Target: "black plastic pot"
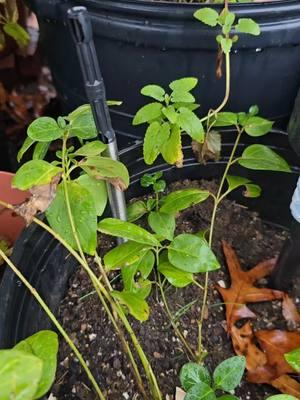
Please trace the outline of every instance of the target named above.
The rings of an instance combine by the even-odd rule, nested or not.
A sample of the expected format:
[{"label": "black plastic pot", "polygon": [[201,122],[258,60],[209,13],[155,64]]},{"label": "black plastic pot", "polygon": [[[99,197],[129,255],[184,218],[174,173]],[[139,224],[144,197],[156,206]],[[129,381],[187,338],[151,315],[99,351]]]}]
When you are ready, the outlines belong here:
[{"label": "black plastic pot", "polygon": [[[69,278],[75,270],[77,265],[73,258],[69,256],[59,243],[36,225],[33,224],[25,230],[15,245],[13,256],[13,260],[55,313],[67,290]],[[50,322],[42,310],[28,291],[7,267],[0,288],[0,348],[10,347],[20,340],[41,329],[49,328]],[[183,168],[179,169],[170,166],[159,160],[154,166],[149,167],[144,164],[142,156],[142,146],[138,144],[126,149],[121,152],[121,159],[128,166],[131,177],[131,184],[127,193],[128,198],[136,197],[145,193],[145,189],[141,188],[139,181],[144,172],[151,173],[158,170],[163,170],[166,181],[171,182],[181,179],[211,179],[220,177],[232,148],[233,131],[227,131],[222,134],[223,140],[223,148],[221,161],[209,163],[205,166],[200,166],[195,160],[189,145],[184,146],[185,160]],[[289,209],[289,204],[299,173],[299,168],[294,167],[291,174],[282,173],[260,172],[247,170],[237,166],[233,173],[249,177],[263,187],[263,195],[257,199],[244,199],[239,191],[232,197],[241,203],[247,204],[251,209],[258,211],[263,218],[275,224],[289,226],[291,219]],[[265,137],[262,142],[271,143],[273,148],[285,157],[292,166],[300,163],[287,144],[286,134],[275,130],[273,133]],[[239,145],[239,151],[243,150],[245,143]],[[249,142],[250,138],[244,137]]]},{"label": "black plastic pot", "polygon": [[[224,96],[225,79],[217,80],[215,74],[215,69],[217,45],[214,30],[196,21],[193,17],[194,11],[208,5],[147,0],[27,0],[38,16],[41,33],[41,45],[48,63],[51,68],[55,84],[66,105],[69,110],[85,102],[81,75],[74,46],[64,19],[68,8],[74,5],[82,5],[87,7],[92,17],[96,46],[107,89],[108,98],[122,100],[123,106],[112,112],[114,126],[118,132],[126,135],[141,136],[145,130],[131,127],[131,117],[146,100],[140,94],[141,87],[150,83],[157,83],[166,87],[170,81],[186,76],[195,76],[199,78],[199,88],[195,91],[201,105],[201,114],[217,106]],[[232,57],[232,94],[227,108],[236,111],[246,110],[253,104],[259,104],[262,115],[283,123],[291,113],[297,91],[300,86],[300,2],[296,0],[285,0],[265,3],[234,4],[230,6],[238,17],[253,18],[261,25],[262,35],[258,37],[241,34]],[[212,5],[220,10],[221,5]]]}]

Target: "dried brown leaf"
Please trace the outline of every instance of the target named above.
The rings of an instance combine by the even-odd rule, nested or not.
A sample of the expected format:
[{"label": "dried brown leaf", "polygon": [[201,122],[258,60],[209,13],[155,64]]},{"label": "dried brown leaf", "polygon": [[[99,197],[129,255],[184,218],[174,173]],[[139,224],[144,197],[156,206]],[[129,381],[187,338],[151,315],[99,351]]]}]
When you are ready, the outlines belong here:
[{"label": "dried brown leaf", "polygon": [[211,160],[216,161],[219,159],[221,150],[221,136],[218,132],[210,131],[205,136],[204,143],[200,143],[195,141],[192,142],[192,149],[199,163],[206,164],[207,161]]},{"label": "dried brown leaf", "polygon": [[300,399],[300,383],[288,375],[282,375],[282,376],[276,379],[271,382],[272,386],[276,388],[282,392],[288,394],[297,398]]},{"label": "dried brown leaf", "polygon": [[286,321],[296,324],[300,324],[300,314],[298,311],[296,306],[291,298],[286,294],[285,294],[283,299],[282,306],[282,312],[284,317]]}]

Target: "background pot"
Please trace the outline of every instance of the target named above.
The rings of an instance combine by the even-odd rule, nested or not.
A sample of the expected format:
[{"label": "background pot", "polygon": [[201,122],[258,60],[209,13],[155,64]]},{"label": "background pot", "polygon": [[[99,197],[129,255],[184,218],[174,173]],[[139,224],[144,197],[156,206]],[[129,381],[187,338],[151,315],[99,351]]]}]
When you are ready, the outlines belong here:
[{"label": "background pot", "polygon": [[[150,83],[157,83],[166,87],[171,80],[186,76],[198,76],[200,85],[195,92],[203,114],[220,103],[224,95],[225,79],[216,80],[215,69],[217,45],[215,39],[216,33],[213,29],[198,22],[193,17],[194,11],[208,5],[147,0],[27,0],[38,16],[41,34],[41,46],[52,72],[55,84],[69,111],[85,101],[82,80],[76,53],[65,19],[67,9],[73,5],[82,5],[87,7],[91,14],[94,30],[95,42],[109,98],[124,101],[123,107],[112,110],[114,126],[119,133],[138,137],[144,134],[144,130],[131,127],[131,117],[146,100],[140,94],[141,87]],[[241,34],[232,56],[232,91],[230,101],[227,108],[233,111],[246,111],[252,104],[258,104],[262,115],[284,124],[292,110],[297,91],[300,86],[300,2],[296,0],[274,1],[276,2],[233,4],[229,6],[238,17],[253,18],[260,24],[262,33],[259,37]],[[211,5],[219,10],[221,5]]]},{"label": "background pot", "polygon": [[[0,237],[8,240],[10,244],[14,244],[16,240],[25,226],[24,220],[20,217],[17,216],[7,209],[3,209],[0,205]],[[4,172],[0,171],[0,199],[14,205],[19,204],[23,202],[30,196],[30,192],[22,191],[18,190],[11,187],[11,182],[14,174],[8,172]]]},{"label": "background pot", "polygon": [[[55,313],[67,290],[69,278],[76,268],[77,264],[56,240],[51,237],[38,226],[33,224],[24,231],[14,247],[13,260]],[[0,348],[10,347],[20,340],[41,329],[50,328],[50,322],[31,295],[11,271],[7,268],[0,287]],[[181,179],[208,179],[219,178],[225,166],[232,147],[233,131],[222,132],[223,143],[222,154],[220,161],[201,166],[195,161],[189,144],[184,144],[185,160],[183,168],[179,169],[170,166],[159,160],[153,167],[146,166],[143,161],[141,144],[135,145],[122,151],[120,155],[123,162],[128,166],[131,177],[131,184],[127,193],[127,199],[145,194],[145,189],[141,188],[139,181],[143,174],[163,170],[165,178],[169,183]],[[299,174],[299,168],[293,167],[293,172],[289,174],[246,170],[246,169],[236,166],[233,173],[242,175],[252,179],[263,187],[263,193],[261,197],[256,199],[244,199],[238,190],[231,198],[248,205],[251,209],[259,212],[263,218],[274,223],[289,226],[291,219],[289,209],[289,205]],[[273,131],[273,133],[262,138],[262,143],[268,144],[282,155],[293,166],[299,164],[298,160],[287,144],[286,134],[280,131]],[[245,142],[240,144],[238,151],[242,152],[247,142],[251,142],[252,138],[245,136]]]}]

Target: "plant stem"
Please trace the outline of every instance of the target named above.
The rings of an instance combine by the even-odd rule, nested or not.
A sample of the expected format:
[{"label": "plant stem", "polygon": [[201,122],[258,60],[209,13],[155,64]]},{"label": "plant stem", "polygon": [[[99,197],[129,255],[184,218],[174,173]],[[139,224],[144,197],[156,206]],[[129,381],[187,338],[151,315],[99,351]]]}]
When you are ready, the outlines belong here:
[{"label": "plant stem", "polygon": [[0,248],[0,255],[7,264],[22,282],[27,288],[38,302],[63,337],[79,361],[86,373],[95,390],[98,395],[99,399],[105,400],[105,398],[92,373],[89,368],[83,357],[69,336],[61,325],[45,302],[43,300],[36,290],[27,280],[21,272],[12,262],[5,254]]},{"label": "plant stem", "polygon": [[[210,248],[212,248],[214,228],[215,224],[218,207],[223,198],[222,196],[222,192],[226,177],[233,162],[234,157],[243,131],[238,128],[237,126],[238,134],[231,152],[230,157],[226,165],[218,190],[217,194],[214,198],[214,206],[213,208],[208,243]],[[202,306],[201,310],[200,319],[198,325],[198,357],[201,362],[203,352],[202,337],[202,333],[203,323],[207,306],[208,288],[208,277],[209,273],[206,271],[205,278],[204,289]]]}]

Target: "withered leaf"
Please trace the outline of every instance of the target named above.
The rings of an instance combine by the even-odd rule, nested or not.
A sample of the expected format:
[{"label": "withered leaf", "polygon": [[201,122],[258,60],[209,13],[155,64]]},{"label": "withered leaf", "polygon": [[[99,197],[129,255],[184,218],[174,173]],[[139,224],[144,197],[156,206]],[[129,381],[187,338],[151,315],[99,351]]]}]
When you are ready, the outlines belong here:
[{"label": "withered leaf", "polygon": [[271,382],[272,386],[276,388],[282,392],[288,394],[297,398],[300,398],[300,383],[288,375],[283,375],[278,378],[274,380]]},{"label": "withered leaf", "polygon": [[243,271],[236,255],[234,251],[229,244],[223,241],[223,248],[231,279],[231,287],[227,289],[216,284],[217,289],[222,296],[226,305],[226,316],[228,332],[230,333],[235,323],[239,320],[245,318],[255,318],[256,316],[246,305],[246,303],[251,303],[274,300],[283,298],[284,294],[283,292],[266,288],[258,288],[254,286],[254,283],[260,279],[268,275],[274,267],[276,259],[271,259],[260,263],[256,266],[248,271]]},{"label": "withered leaf", "polygon": [[37,213],[46,211],[55,197],[57,186],[61,177],[61,173],[53,177],[50,183],[45,185],[41,185],[35,186],[30,189],[31,197],[23,203],[14,207],[16,213],[24,218],[28,227]]},{"label": "withered leaf", "polygon": [[298,311],[296,306],[291,298],[286,294],[285,294],[283,299],[282,306],[282,311],[283,315],[286,320],[287,321],[296,325],[299,324],[300,324],[300,314]]},{"label": "withered leaf", "polygon": [[221,150],[221,135],[218,132],[212,131],[206,133],[204,143],[200,143],[192,140],[192,149],[199,163],[206,164],[207,161],[211,160],[216,161],[219,159]]}]

